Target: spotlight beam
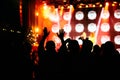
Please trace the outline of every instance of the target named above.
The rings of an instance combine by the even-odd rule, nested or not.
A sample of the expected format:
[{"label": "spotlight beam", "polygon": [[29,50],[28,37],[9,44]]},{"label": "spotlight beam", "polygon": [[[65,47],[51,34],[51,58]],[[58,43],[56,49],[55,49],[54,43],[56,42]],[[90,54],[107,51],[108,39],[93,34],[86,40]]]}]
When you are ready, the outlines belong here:
[{"label": "spotlight beam", "polygon": [[100,21],[101,23],[102,16],[104,9],[105,8],[102,8],[98,22],[97,27],[95,34],[95,44],[97,44],[97,38],[100,26]]}]

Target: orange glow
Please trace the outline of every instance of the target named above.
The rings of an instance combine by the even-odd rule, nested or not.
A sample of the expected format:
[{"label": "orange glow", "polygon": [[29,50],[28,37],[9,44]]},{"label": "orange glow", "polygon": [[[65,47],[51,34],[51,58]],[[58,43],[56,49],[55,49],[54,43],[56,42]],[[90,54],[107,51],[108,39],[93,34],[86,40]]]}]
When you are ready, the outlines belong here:
[{"label": "orange glow", "polygon": [[109,6],[109,2],[107,2],[106,1],[105,6]]},{"label": "orange glow", "polygon": [[112,5],[113,6],[115,6],[114,2]]},{"label": "orange glow", "polygon": [[[34,14],[35,17],[36,15],[35,20],[32,21],[36,23],[33,25],[32,24],[32,29],[34,33],[33,35],[37,38],[34,39],[38,39],[38,35],[41,36],[43,35],[43,31],[44,27],[47,27],[48,31],[50,31],[50,33],[46,40],[46,41],[51,40],[55,39],[54,40],[57,46],[57,48],[59,48],[60,42],[57,38],[56,34],[57,33],[52,32],[52,28],[54,24],[55,26],[55,24],[59,26],[58,27],[59,29],[63,29],[65,27],[63,26],[70,23],[69,20],[65,20],[64,21],[63,16],[66,11],[64,7],[65,6],[58,6],[58,8],[54,8],[56,7],[53,5],[47,5],[46,3],[42,3],[42,4],[37,3],[35,6],[35,14],[34,12],[35,16]],[[70,5],[67,7],[70,13],[70,16],[74,10],[74,7],[71,5]],[[40,39],[38,40],[34,40],[35,42],[40,40]],[[33,44],[36,45],[36,43]],[[54,37],[55,35],[56,37]]]},{"label": "orange glow", "polygon": [[94,3],[93,7],[95,8],[96,6]]},{"label": "orange glow", "polygon": [[95,44],[95,33],[90,33],[89,40],[90,40],[94,43],[92,44]]},{"label": "orange glow", "polygon": [[20,14],[22,14],[22,10],[20,10]]},{"label": "orange glow", "polygon": [[81,38],[86,39],[87,37],[86,32],[84,32],[81,34]]},{"label": "orange glow", "polygon": [[19,6],[20,10],[22,9],[22,5]]},{"label": "orange glow", "polygon": [[34,47],[38,47],[39,44],[36,42],[34,43],[33,44]]},{"label": "orange glow", "polygon": [[60,9],[60,16],[62,16],[64,7],[62,6]]},{"label": "orange glow", "polygon": [[70,7],[71,6],[67,6],[68,10]]},{"label": "orange glow", "polygon": [[102,7],[102,4],[98,5],[101,7]]},{"label": "orange glow", "polygon": [[88,5],[86,5],[86,8],[88,8]]},{"label": "orange glow", "polygon": [[113,3],[117,4],[117,2],[115,0]]},{"label": "orange glow", "polygon": [[79,7],[80,8],[82,8],[81,4]]},{"label": "orange glow", "polygon": [[37,26],[35,29],[36,34],[37,33],[39,32],[39,28]]},{"label": "orange glow", "polygon": [[105,10],[108,10],[109,4],[109,2],[106,2],[105,5]]},{"label": "orange glow", "polygon": [[38,16],[39,14],[40,13],[36,12],[35,15]]},{"label": "orange glow", "polygon": [[74,9],[73,5],[70,5],[71,13],[75,10]]},{"label": "orange glow", "polygon": [[22,16],[22,0],[20,0],[19,9],[20,18],[20,22],[21,26],[23,25]]}]

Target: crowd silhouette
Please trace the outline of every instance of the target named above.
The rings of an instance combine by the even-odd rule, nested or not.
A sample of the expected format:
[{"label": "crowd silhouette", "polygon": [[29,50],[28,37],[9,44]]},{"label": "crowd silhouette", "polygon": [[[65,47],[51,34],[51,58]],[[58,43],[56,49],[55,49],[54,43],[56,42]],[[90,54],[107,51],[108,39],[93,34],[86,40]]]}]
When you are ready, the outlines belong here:
[{"label": "crowd silhouette", "polygon": [[[2,49],[0,50],[7,54],[3,54],[1,53],[4,58],[7,58],[4,56],[8,55],[7,59],[5,60],[7,64],[3,64],[5,67],[6,65],[4,72],[5,70],[5,75],[9,74],[10,75],[12,80],[25,80],[23,79],[30,80],[42,80],[57,79],[55,80],[68,79],[75,78],[74,74],[77,74],[81,77],[83,76],[78,74],[89,74],[93,73],[97,74],[98,73],[104,74],[102,73],[115,73],[120,71],[120,54],[115,48],[114,42],[108,41],[100,46],[96,44],[97,45],[93,45],[92,40],[91,42],[88,38],[84,39],[83,38],[83,43],[81,48],[77,41],[78,40],[73,40],[69,38],[65,40],[64,39],[64,34],[65,34],[64,30],[61,31],[56,35],[60,38],[61,42],[62,45],[60,47],[58,51],[56,51],[55,47],[55,42],[51,40],[45,43],[45,41],[48,36],[50,32],[48,31],[46,27],[45,27],[43,31],[43,35],[40,41],[39,42],[38,50],[36,51],[32,51],[32,47],[30,43],[22,40],[20,39],[16,39],[20,41],[14,41],[14,40],[10,42],[10,39],[9,42],[10,46],[7,46],[10,48],[6,48],[6,45],[8,45],[8,43],[4,44],[1,43],[1,44]],[[36,65],[35,61],[37,57],[37,63]],[[10,49],[10,51],[7,50]]]},{"label": "crowd silhouette", "polygon": [[38,80],[41,79],[62,79],[63,77],[67,77],[67,79],[69,78],[73,78],[73,75],[77,73],[80,74],[88,74],[92,72],[97,73],[106,73],[115,72],[119,72],[120,64],[120,56],[119,52],[115,49],[115,46],[113,42],[109,41],[108,41],[100,46],[96,44],[97,45],[93,45],[92,40],[91,42],[88,38],[84,39],[83,38],[83,43],[81,48],[77,40],[73,40],[69,38],[65,40],[64,39],[64,35],[65,33],[63,29],[62,28],[58,34],[57,32],[57,35],[60,39],[62,44],[59,50],[56,53],[55,47],[55,43],[52,41],[48,41],[45,45],[45,40],[49,34],[50,33],[47,29],[46,26],[43,31],[43,36],[39,44],[38,50],[39,60],[39,72]]}]

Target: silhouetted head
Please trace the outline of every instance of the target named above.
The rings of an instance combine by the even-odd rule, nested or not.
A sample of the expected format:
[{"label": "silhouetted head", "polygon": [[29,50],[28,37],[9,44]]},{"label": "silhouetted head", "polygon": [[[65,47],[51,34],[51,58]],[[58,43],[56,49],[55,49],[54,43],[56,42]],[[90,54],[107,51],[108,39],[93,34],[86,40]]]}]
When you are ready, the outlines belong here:
[{"label": "silhouetted head", "polygon": [[86,51],[91,51],[93,46],[93,45],[92,41],[87,38],[83,41],[82,49]]},{"label": "silhouetted head", "polygon": [[55,50],[55,43],[52,41],[48,41],[46,44],[46,48],[45,46],[46,50]]},{"label": "silhouetted head", "polygon": [[70,40],[68,44],[68,50],[71,52],[79,52],[80,48],[78,41],[74,40]]}]

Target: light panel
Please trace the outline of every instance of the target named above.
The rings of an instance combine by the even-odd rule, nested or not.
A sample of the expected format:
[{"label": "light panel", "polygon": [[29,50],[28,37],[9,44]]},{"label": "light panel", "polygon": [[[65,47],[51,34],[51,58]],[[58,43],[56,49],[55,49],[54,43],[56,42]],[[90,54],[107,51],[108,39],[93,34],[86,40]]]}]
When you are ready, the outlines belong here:
[{"label": "light panel", "polygon": [[75,29],[77,33],[78,32],[79,33],[84,31],[84,25],[80,23],[79,23],[75,25]]},{"label": "light panel", "polygon": [[109,11],[108,10],[104,10],[102,15],[102,19],[108,19],[110,15]]},{"label": "light panel", "polygon": [[91,32],[95,32],[97,28],[96,24],[95,23],[92,23],[88,24],[88,31]]},{"label": "light panel", "polygon": [[120,19],[120,9],[118,9],[114,11],[114,17],[118,19]]},{"label": "light panel", "polygon": [[104,32],[108,32],[110,30],[110,26],[109,23],[102,23],[101,26],[101,30]]},{"label": "light panel", "polygon": [[96,19],[97,15],[96,11],[92,11],[94,10],[88,12],[88,19],[92,20]]},{"label": "light panel", "polygon": [[104,44],[105,42],[110,41],[110,36],[106,35],[105,35],[101,37],[101,43]]},{"label": "light panel", "polygon": [[56,24],[55,23],[52,27],[52,32],[55,33],[59,32],[59,26]]},{"label": "light panel", "polygon": [[64,20],[68,21],[69,20],[71,19],[71,15],[70,12],[65,12],[63,16]]},{"label": "light panel", "polygon": [[67,33],[71,32],[72,29],[70,24],[65,24],[64,27],[64,31]]},{"label": "light panel", "polygon": [[77,11],[79,12],[76,12],[75,16],[76,20],[82,20],[84,17],[84,13],[81,11]]},{"label": "light panel", "polygon": [[115,36],[114,40],[115,44],[120,45],[120,35],[116,35],[118,36]]},{"label": "light panel", "polygon": [[120,22],[117,22],[116,24],[115,22],[114,29],[116,32],[120,32]]}]

